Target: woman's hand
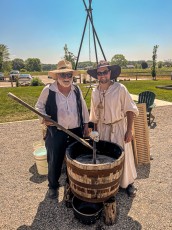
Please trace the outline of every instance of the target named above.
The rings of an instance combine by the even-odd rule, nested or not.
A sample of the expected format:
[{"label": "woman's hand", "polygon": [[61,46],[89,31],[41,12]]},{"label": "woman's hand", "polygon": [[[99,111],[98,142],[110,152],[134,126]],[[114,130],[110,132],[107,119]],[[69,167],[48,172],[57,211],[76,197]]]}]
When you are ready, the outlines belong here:
[{"label": "woman's hand", "polygon": [[134,117],[135,114],[131,111],[127,111],[126,115],[127,113],[127,131],[125,135],[124,141],[126,142],[124,143],[128,143],[132,141],[133,137],[132,129],[133,125],[133,121]]},{"label": "woman's hand", "polygon": [[90,137],[93,141],[98,142],[99,142],[99,133],[96,131],[91,131],[90,133]]},{"label": "woman's hand", "polygon": [[133,137],[132,131],[127,131],[125,135],[124,141],[126,142],[124,143],[128,143],[132,141]]},{"label": "woman's hand", "polygon": [[89,131],[88,124],[85,123],[84,126],[83,136],[86,137],[90,136],[89,135]]}]

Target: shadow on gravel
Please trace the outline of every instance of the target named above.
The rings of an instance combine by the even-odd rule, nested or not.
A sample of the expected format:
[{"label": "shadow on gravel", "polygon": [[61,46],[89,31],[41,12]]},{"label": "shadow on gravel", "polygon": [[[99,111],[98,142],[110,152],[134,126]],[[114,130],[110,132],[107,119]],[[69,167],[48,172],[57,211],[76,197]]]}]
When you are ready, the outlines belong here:
[{"label": "shadow on gravel", "polygon": [[145,179],[149,178],[150,170],[150,166],[151,168],[150,164],[141,164],[143,165],[138,165],[137,168],[137,179]]},{"label": "shadow on gravel", "polygon": [[30,179],[30,181],[35,182],[33,183],[38,183],[38,184],[43,182],[47,180],[47,175],[39,175],[37,170],[36,163],[34,165],[30,167],[29,172],[33,174]]},{"label": "shadow on gravel", "polygon": [[120,190],[116,196],[117,204],[117,215],[116,224],[110,229],[119,229],[123,230],[123,229],[127,230],[131,229],[136,230],[141,230],[142,228],[141,224],[138,221],[134,220],[133,219],[133,218],[129,216],[129,212],[132,206],[132,203],[134,198],[128,197],[124,189],[120,189]]},{"label": "shadow on gravel", "polygon": [[130,229],[139,230],[143,229],[140,223],[128,215],[132,205],[133,199],[128,197],[124,191],[120,191],[116,196],[117,206],[117,214],[116,223],[112,226],[108,226],[104,224],[103,217],[103,212],[101,217],[95,224],[91,225],[84,225],[77,220],[74,216],[72,208],[66,208],[64,201],[58,203],[58,201],[49,199],[46,195],[44,200],[40,203],[35,217],[31,226],[23,225],[16,229],[19,230],[72,230],[76,229],[83,230],[107,230],[113,229],[126,230]]}]

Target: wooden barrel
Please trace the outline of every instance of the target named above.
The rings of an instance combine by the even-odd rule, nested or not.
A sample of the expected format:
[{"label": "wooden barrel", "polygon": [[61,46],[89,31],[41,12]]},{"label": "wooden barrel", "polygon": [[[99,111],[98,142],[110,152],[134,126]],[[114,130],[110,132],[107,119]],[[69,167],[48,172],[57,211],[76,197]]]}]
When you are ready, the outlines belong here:
[{"label": "wooden barrel", "polygon": [[76,142],[69,146],[66,151],[66,157],[67,171],[69,179],[70,186],[73,194],[80,199],[84,201],[92,202],[94,203],[103,202],[107,200],[118,192],[119,186],[119,181],[123,170],[124,154],[123,150],[119,145],[109,142],[103,141],[99,141],[96,146],[97,152],[99,154],[109,156],[114,158],[114,161],[110,163],[93,164],[93,163],[89,164],[79,163],[76,159],[79,155],[88,154],[94,155],[93,154],[92,150],[86,147],[78,142]]}]

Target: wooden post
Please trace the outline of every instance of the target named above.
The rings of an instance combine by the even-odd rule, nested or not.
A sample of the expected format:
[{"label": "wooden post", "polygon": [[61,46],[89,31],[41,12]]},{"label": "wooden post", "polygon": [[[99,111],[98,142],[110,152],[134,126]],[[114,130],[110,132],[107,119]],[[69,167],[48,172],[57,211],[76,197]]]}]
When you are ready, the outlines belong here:
[{"label": "wooden post", "polygon": [[81,78],[82,74],[78,75],[80,76],[79,81],[80,79],[80,85],[81,83]]},{"label": "wooden post", "polygon": [[11,87],[13,87],[13,80],[12,75],[10,79],[11,83]]},{"label": "wooden post", "polygon": [[115,223],[116,217],[116,201],[115,197],[113,197],[109,198],[105,203],[104,201],[104,223],[107,225],[113,225]]}]

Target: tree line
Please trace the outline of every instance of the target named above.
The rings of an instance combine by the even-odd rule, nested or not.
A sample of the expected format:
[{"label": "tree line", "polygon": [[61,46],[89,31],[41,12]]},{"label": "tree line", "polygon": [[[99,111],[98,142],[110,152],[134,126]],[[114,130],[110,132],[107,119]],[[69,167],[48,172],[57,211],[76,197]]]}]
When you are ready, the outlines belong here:
[{"label": "tree line", "polygon": [[0,72],[9,72],[12,70],[18,70],[22,72],[26,72],[26,71],[30,72],[39,71],[47,71],[51,70],[56,69],[56,65],[54,64],[42,64],[39,58],[28,58],[28,59],[24,61],[23,59],[17,58],[10,60],[9,56],[10,56],[9,50],[7,46],[3,44],[0,44]]},{"label": "tree line", "polygon": [[[9,51],[7,46],[3,44],[0,44],[0,72],[9,72],[12,70],[18,70],[22,72],[29,71],[27,72],[42,71],[46,71],[53,70],[57,68],[57,64],[42,64],[39,58],[28,58],[28,59],[24,61],[25,60],[18,58],[13,59],[15,60],[10,60],[9,55],[10,57]],[[146,60],[132,61],[126,60],[125,56],[122,54],[117,54],[112,57],[110,61],[111,64],[113,64],[121,66],[121,68],[128,68],[145,69],[151,67],[152,71],[152,76],[156,76],[156,68],[168,67],[172,67],[172,60],[161,61],[159,62],[156,61],[157,57],[157,52],[158,46],[154,46],[152,60],[144,61]],[[75,68],[76,61],[76,57],[73,53],[68,50],[67,44],[65,44],[64,49],[64,58],[69,61],[72,62],[73,68]],[[86,69],[94,67],[96,67],[96,62],[86,61],[82,62],[78,62],[77,69]]]}]

